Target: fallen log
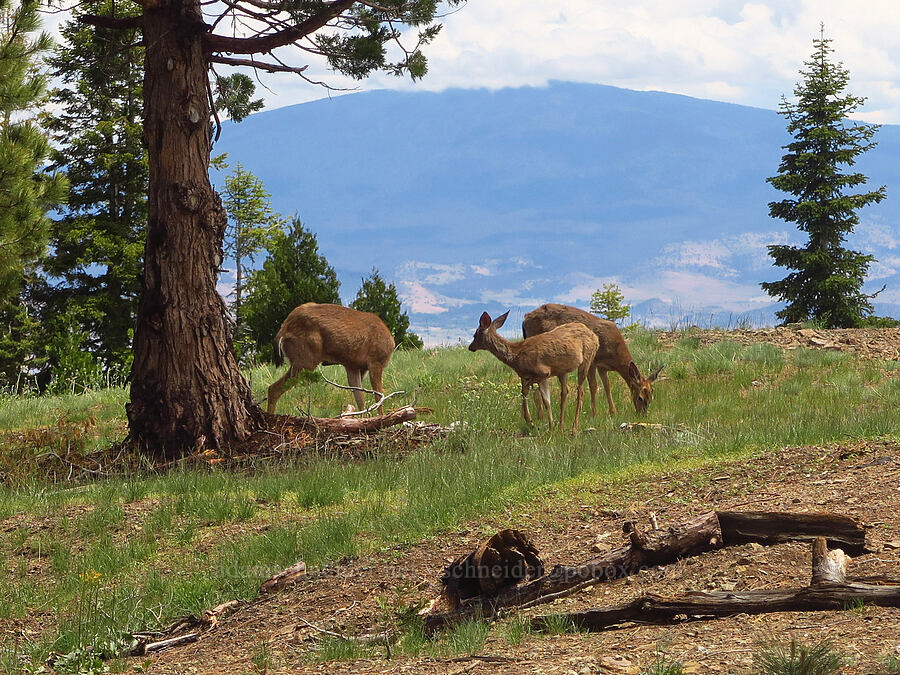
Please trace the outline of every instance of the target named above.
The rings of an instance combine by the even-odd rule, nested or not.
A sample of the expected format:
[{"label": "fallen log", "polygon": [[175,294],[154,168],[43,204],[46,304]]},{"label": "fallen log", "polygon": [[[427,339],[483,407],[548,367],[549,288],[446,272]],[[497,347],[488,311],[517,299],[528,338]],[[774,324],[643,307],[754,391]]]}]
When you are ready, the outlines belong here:
[{"label": "fallen log", "polygon": [[[493,618],[506,608],[530,606],[564,597],[594,584],[631,575],[650,567],[667,564],[725,546],[754,542],[766,544],[795,540],[808,540],[820,534],[827,534],[829,524],[836,525],[838,539],[846,539],[857,551],[865,546],[865,529],[851,519],[829,513],[796,514],[752,512],[745,518],[733,512],[707,512],[691,520],[664,530],[644,532],[632,525],[628,526],[629,544],[612,550],[579,566],[556,565],[548,574],[513,586],[504,586],[496,593],[478,592],[478,583],[465,586],[475,589],[474,593],[458,595],[456,603],[449,602],[449,609],[437,604],[423,616],[426,633],[431,633],[445,626],[473,617]],[[765,530],[766,523],[773,526],[783,523],[788,530],[783,538]]]},{"label": "fallen log", "polygon": [[[900,607],[900,579],[886,586],[846,580],[845,571],[849,560],[840,550],[828,551],[824,537],[820,537],[813,544],[813,573],[811,586],[797,589],[752,590],[735,592],[691,592],[676,598],[668,598],[653,594],[646,594],[625,605],[593,609],[560,615],[579,629],[596,631],[608,629],[630,622],[665,624],[685,620],[727,616],[741,613],[754,614],[790,611],[813,611],[842,610],[862,604],[890,607]],[[532,621],[532,627],[537,630],[546,628],[549,619],[547,615],[535,617]],[[552,620],[559,621],[559,615]]]},{"label": "fallen log", "polygon": [[866,529],[856,521],[846,516],[825,512],[797,513],[773,512],[732,512],[722,511],[717,513],[724,541],[726,546],[737,545],[754,542],[769,545],[795,541],[807,541],[811,542],[820,536],[826,537],[828,548],[839,548],[850,554],[857,555],[866,551]]}]

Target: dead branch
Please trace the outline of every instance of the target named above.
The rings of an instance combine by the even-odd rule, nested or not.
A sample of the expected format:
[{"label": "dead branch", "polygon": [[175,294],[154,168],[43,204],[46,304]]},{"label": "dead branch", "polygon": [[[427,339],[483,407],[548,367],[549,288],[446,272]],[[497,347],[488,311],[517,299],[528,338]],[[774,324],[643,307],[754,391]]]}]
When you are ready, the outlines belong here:
[{"label": "dead branch", "polygon": [[301,560],[278,573],[261,584],[259,591],[260,594],[271,593],[277,592],[294,583],[307,572],[307,566],[305,562]]},{"label": "dead branch", "polygon": [[405,394],[402,390],[394,392],[386,396],[382,393],[366,388],[346,385],[342,385],[327,378],[322,372],[320,367],[319,374],[325,382],[340,389],[352,391],[358,391],[375,396],[378,400],[367,408],[361,411],[346,411],[340,414],[340,418],[364,415],[378,408],[388,399],[396,395]]}]

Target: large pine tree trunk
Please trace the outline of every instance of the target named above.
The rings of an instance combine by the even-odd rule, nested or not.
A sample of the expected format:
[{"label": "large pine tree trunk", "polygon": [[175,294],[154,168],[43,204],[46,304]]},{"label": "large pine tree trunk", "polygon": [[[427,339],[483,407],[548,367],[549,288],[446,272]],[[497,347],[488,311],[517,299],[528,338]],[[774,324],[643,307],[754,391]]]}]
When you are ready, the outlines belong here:
[{"label": "large pine tree trunk", "polygon": [[226,325],[224,304],[216,289],[226,217],[218,195],[212,189],[208,176],[211,130],[207,88],[208,66],[200,45],[204,27],[198,0],[149,0],[144,6],[145,79],[144,84],[144,131],[149,160],[148,226],[142,291],[136,327],[130,403],[126,406],[132,439],[158,456],[171,457],[196,446],[221,447],[246,437],[263,423],[260,409],[253,403],[249,386],[239,372]]}]

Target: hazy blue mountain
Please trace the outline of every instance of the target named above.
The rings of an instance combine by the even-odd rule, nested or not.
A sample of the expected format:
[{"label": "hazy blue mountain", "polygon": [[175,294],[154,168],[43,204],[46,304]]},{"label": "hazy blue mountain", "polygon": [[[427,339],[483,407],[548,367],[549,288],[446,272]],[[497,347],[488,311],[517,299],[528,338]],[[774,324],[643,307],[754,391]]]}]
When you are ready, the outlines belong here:
[{"label": "hazy blue mountain", "polygon": [[[493,314],[512,308],[510,326],[515,327],[524,312],[548,300],[587,306],[591,292],[607,281],[617,282],[642,319],[655,323],[774,323],[774,306],[757,284],[785,275],[769,265],[765,244],[801,240],[791,226],[768,217],[768,202],[783,197],[764,181],[776,173],[787,137],[784,120],[776,112],[656,92],[639,92],[597,85],[553,82],[548,87],[411,93],[384,91],[346,95],[255,114],[240,124],[227,123],[214,152],[226,152],[260,177],[273,195],[273,206],[285,215],[297,214],[318,236],[322,252],[336,268],[348,300],[373,266],[397,284],[410,312],[414,329],[430,341],[468,340],[483,309]],[[876,255],[870,288],[887,284],[878,312],[900,315],[900,197],[900,127],[885,126],[877,133],[878,147],[863,156],[858,165],[875,186],[888,185],[888,200],[860,212],[862,222],[850,245]]]}]

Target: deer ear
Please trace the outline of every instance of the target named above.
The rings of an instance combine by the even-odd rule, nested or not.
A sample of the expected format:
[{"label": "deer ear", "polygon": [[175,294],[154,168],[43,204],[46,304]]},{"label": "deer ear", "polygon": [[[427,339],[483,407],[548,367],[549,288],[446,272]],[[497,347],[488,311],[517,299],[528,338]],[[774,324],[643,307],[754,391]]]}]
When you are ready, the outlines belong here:
[{"label": "deer ear", "polygon": [[629,375],[632,379],[639,380],[640,376],[639,370],[637,366],[634,361],[631,361],[629,365],[628,370]]},{"label": "deer ear", "polygon": [[480,328],[485,329],[491,325],[491,318],[487,312],[483,312],[480,318]]},{"label": "deer ear", "polygon": [[504,314],[496,318],[493,322],[493,326],[496,330],[502,327],[509,314],[509,309]]},{"label": "deer ear", "polygon": [[650,382],[654,382],[656,380],[664,366],[661,366],[648,378]]}]

